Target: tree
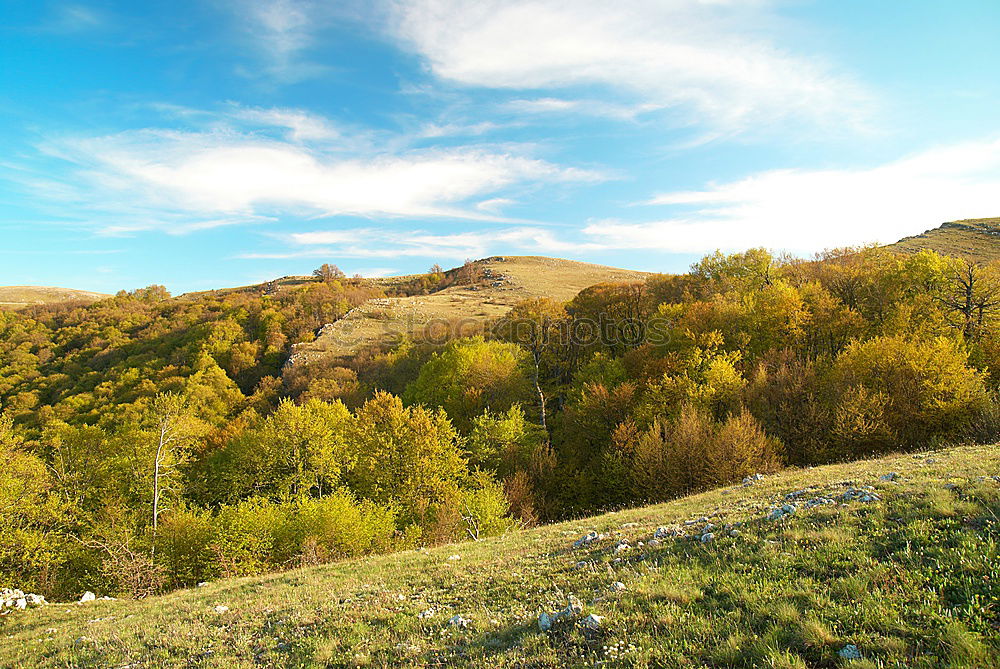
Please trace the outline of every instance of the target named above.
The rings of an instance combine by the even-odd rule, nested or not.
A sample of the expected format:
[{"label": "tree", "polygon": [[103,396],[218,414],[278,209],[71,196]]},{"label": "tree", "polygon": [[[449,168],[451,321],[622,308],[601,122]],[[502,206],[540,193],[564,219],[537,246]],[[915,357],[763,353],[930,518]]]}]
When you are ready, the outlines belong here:
[{"label": "tree", "polygon": [[971,260],[955,260],[948,276],[948,283],[943,295],[939,297],[941,303],[953,317],[953,322],[967,340],[973,340],[979,335],[987,321],[1000,312],[1000,274],[994,266],[983,266]]},{"label": "tree", "polygon": [[520,345],[529,352],[533,366],[533,383],[537,395],[542,427],[548,432],[546,417],[546,399],[540,380],[543,357],[566,344],[560,334],[564,332],[568,316],[561,304],[549,298],[538,298],[523,301],[514,306],[509,313],[492,326],[494,335],[501,339]]},{"label": "tree", "polygon": [[152,424],[155,443],[155,453],[152,465],[153,481],[152,504],[152,527],[154,548],[160,512],[161,493],[169,484],[169,472],[175,469],[187,459],[187,451],[193,440],[204,433],[204,425],[193,416],[188,407],[186,398],[180,395],[167,393],[158,395],[149,407],[149,416]]},{"label": "tree", "polygon": [[336,265],[328,263],[325,263],[313,271],[313,276],[314,276],[326,282],[328,282],[346,277],[345,273]]},{"label": "tree", "polygon": [[514,343],[484,340],[481,336],[451,341],[442,352],[436,354],[422,367],[416,380],[407,387],[403,397],[407,403],[421,403],[433,407],[441,407],[463,432],[468,431],[474,418],[487,409],[497,412],[506,411],[516,403],[523,403],[532,396],[526,373],[528,357],[525,351]]}]

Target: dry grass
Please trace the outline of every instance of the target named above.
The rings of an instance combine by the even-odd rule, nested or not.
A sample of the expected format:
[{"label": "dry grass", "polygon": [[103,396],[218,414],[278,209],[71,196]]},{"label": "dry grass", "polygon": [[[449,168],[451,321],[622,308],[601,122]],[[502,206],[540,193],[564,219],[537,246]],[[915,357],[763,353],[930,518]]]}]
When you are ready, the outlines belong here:
[{"label": "dry grass", "polygon": [[939,227],[915,236],[905,238],[888,247],[894,250],[910,253],[915,253],[921,250],[930,249],[944,255],[969,258],[978,262],[991,262],[1000,259],[1000,218],[966,220],[944,223]]},{"label": "dry grass", "polygon": [[0,308],[22,308],[27,306],[45,304],[74,302],[83,303],[91,303],[112,296],[105,294],[64,288],[36,286],[0,286]]}]

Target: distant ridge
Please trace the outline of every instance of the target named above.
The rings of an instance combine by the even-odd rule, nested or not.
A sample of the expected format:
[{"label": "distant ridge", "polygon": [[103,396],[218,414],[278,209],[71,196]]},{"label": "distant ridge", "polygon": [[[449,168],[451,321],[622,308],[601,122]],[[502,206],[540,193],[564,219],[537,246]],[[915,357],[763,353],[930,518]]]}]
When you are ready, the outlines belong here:
[{"label": "distant ridge", "polygon": [[34,305],[76,302],[89,303],[111,297],[111,295],[94,292],[57,287],[37,286],[0,286],[0,308],[16,309]]},{"label": "distant ridge", "polygon": [[946,255],[968,258],[978,262],[989,262],[1000,260],[1000,218],[983,218],[962,220],[944,223],[938,227],[917,235],[904,238],[887,248],[908,253],[914,253],[927,249]]}]

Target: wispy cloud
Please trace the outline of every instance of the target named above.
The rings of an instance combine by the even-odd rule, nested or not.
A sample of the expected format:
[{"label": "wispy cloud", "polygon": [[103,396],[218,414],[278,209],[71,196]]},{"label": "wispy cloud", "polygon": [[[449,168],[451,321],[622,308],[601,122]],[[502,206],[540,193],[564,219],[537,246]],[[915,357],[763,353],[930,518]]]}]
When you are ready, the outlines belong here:
[{"label": "wispy cloud", "polygon": [[55,5],[50,13],[38,29],[42,32],[64,35],[87,32],[104,27],[107,20],[105,16],[92,8],[77,4],[66,3]]},{"label": "wispy cloud", "polygon": [[[554,164],[507,146],[471,145],[413,149],[406,138],[386,136],[381,146],[367,145],[361,150],[349,139],[340,142],[337,127],[320,117],[289,109],[267,110],[236,108],[225,118],[209,121],[199,117],[210,129],[145,129],[102,136],[53,139],[42,148],[68,172],[62,179],[40,175],[27,180],[37,193],[91,215],[103,234],[125,234],[153,227],[179,232],[243,223],[260,223],[284,217],[310,218],[331,216],[449,218],[486,221],[509,220],[498,215],[495,208],[476,206],[485,199],[501,200],[509,190],[545,184],[599,181],[604,177],[597,172]],[[261,135],[261,126],[287,128],[286,137]]]},{"label": "wispy cloud", "polygon": [[[681,115],[682,122],[710,126],[731,133],[792,119],[836,126],[860,124],[866,115],[869,97],[859,84],[817,58],[789,52],[777,46],[781,31],[771,2],[751,0],[708,2],[701,0],[633,0],[613,6],[599,0],[479,0],[397,0],[390,3],[390,31],[403,45],[421,55],[437,77],[464,85],[511,90],[546,90],[595,86],[614,92],[603,111],[629,115],[626,111],[671,108]],[[550,97],[515,101],[524,111],[599,111],[601,106]]]},{"label": "wispy cloud", "polygon": [[280,83],[293,83],[318,76],[329,71],[328,67],[309,59],[306,54],[314,46],[318,31],[325,25],[328,14],[324,5],[305,0],[231,0],[228,5],[233,14],[238,18],[247,42],[259,55],[263,67],[240,69],[244,75],[252,77],[263,75]]},{"label": "wispy cloud", "polygon": [[829,248],[869,242],[888,243],[955,219],[996,216],[1000,209],[1000,138],[940,147],[867,169],[779,170],[759,173],[739,180],[689,192],[666,192],[655,197],[646,204],[670,206],[681,211],[675,217],[649,222],[602,221],[589,224],[583,231],[587,238],[607,248],[641,248],[680,252],[701,252],[720,247],[730,250],[761,246],[807,253]]}]

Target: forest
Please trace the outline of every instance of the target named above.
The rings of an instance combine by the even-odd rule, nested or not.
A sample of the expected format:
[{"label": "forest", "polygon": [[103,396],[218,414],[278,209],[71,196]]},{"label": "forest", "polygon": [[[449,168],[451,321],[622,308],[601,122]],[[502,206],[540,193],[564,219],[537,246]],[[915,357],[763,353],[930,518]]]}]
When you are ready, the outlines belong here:
[{"label": "forest", "polygon": [[[683,275],[657,274],[639,282],[594,285],[565,304],[539,298],[520,303],[503,318],[443,343],[403,337],[387,349],[360,349],[352,359],[285,366],[293,344],[312,340],[319,328],[386,290],[326,267],[311,281],[280,291],[231,291],[172,298],[162,286],[150,286],[86,306],[56,305],[0,312],[0,587],[18,587],[59,599],[86,591],[140,597],[217,578],[261,573],[355,556],[498,535],[529,525],[663,500],[790,466],[807,466],[957,443],[993,443],[1000,432],[1000,268],[923,251],[909,255],[873,247],[836,250],[806,260],[760,250],[706,256]],[[470,263],[456,272],[433,271],[395,288],[411,295],[479,279]]]}]

